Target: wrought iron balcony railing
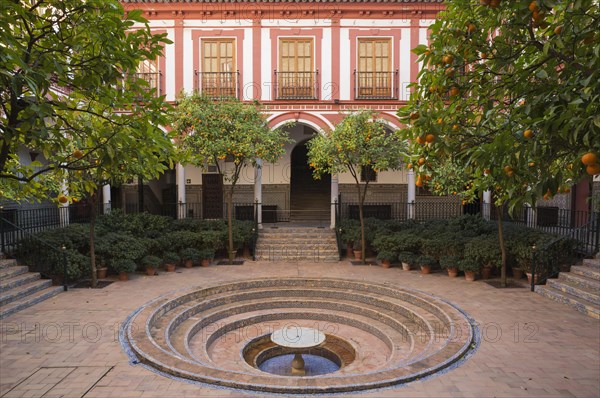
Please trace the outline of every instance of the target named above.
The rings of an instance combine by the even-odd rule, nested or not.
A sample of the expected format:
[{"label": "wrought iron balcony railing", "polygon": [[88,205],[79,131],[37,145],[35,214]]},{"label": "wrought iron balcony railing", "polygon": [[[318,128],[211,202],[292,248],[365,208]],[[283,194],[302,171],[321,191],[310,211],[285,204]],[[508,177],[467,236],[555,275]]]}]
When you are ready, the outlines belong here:
[{"label": "wrought iron balcony railing", "polygon": [[231,72],[201,72],[195,71],[196,79],[196,87],[197,91],[204,95],[214,99],[233,98],[240,98],[239,81],[239,71]]},{"label": "wrought iron balcony railing", "polygon": [[355,99],[398,99],[398,70],[390,72],[361,72],[354,70],[355,82]]},{"label": "wrought iron balcony railing", "polygon": [[274,90],[276,99],[318,99],[318,70],[313,72],[279,72],[275,69],[274,74],[275,79]]},{"label": "wrought iron balcony railing", "polygon": [[149,84],[146,88],[147,91],[155,90],[155,95],[158,97],[162,95],[161,85],[162,81],[162,74],[159,72],[151,72],[153,73],[148,72],[142,73],[138,72],[132,74],[133,77],[145,80]]}]

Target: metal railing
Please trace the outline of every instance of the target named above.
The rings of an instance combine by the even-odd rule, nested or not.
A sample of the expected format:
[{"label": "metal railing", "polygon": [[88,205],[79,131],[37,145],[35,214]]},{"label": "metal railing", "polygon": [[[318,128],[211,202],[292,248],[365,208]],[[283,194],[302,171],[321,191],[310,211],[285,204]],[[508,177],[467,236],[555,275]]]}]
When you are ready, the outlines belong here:
[{"label": "metal railing", "polygon": [[357,99],[398,99],[398,78],[399,74],[398,70],[390,72],[361,72],[354,70],[355,87],[354,98]]},{"label": "metal railing", "polygon": [[319,97],[318,89],[319,85],[318,80],[318,70],[313,72],[279,72],[275,69],[274,74],[274,91],[276,99],[318,99]]},{"label": "metal railing", "polygon": [[343,254],[343,248],[341,236],[341,232],[340,225],[341,221],[340,216],[341,216],[340,211],[340,203],[339,198],[335,200],[333,205],[335,210],[335,214],[334,221],[335,219],[334,229],[336,237],[336,242],[338,250],[338,256],[341,261]]},{"label": "metal railing", "polygon": [[532,248],[532,264],[531,291],[535,291],[535,284],[544,284],[550,278],[556,277],[561,270],[560,262],[573,258],[580,257],[579,258],[596,253],[600,250],[600,212],[594,212],[587,223],[564,234],[554,239],[538,248]]},{"label": "metal railing", "polygon": [[208,97],[215,99],[240,98],[239,71],[231,72],[203,72],[195,71],[196,81],[196,89],[202,94]]},{"label": "metal railing", "polygon": [[141,79],[148,83],[148,87],[144,89],[148,92],[154,90],[157,97],[162,95],[161,86],[162,76],[161,72],[137,72],[131,74],[133,77]]},{"label": "metal railing", "polygon": [[253,260],[256,261],[256,247],[258,240],[259,227],[258,222],[259,217],[258,214],[259,204],[258,200],[256,200],[254,206],[254,218],[253,237],[251,243],[251,248],[252,252]]},{"label": "metal railing", "polygon": [[[56,247],[35,235],[34,232],[24,229],[3,217],[0,212],[0,235],[2,238],[2,253],[15,255],[18,250],[18,245],[28,240],[33,240],[37,244],[29,246],[32,248],[38,248],[39,253],[34,253],[28,252],[28,257],[32,260],[27,262],[30,271],[38,272],[45,277],[50,278],[55,275],[50,268],[51,260],[42,256],[43,251],[42,248],[49,250],[62,260],[62,270],[63,276],[62,283],[64,292],[68,290],[68,260],[66,252],[66,248],[63,243],[60,247]],[[12,245],[5,245],[5,233],[7,229],[17,238]]]}]

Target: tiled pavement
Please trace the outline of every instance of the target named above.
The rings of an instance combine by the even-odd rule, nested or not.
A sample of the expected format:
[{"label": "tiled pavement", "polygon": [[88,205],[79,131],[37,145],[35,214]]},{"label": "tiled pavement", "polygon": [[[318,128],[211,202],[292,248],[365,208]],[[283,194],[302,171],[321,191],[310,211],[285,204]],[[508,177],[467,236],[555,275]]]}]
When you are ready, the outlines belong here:
[{"label": "tiled pavement", "polygon": [[101,290],[74,289],[4,319],[0,324],[0,397],[209,397],[260,396],[255,394],[197,386],[157,375],[140,366],[131,366],[116,337],[119,324],[136,308],[157,296],[172,290],[249,278],[271,277],[335,277],[395,284],[424,291],[451,301],[469,313],[481,325],[482,343],[478,351],[461,366],[446,373],[397,388],[357,394],[361,397],[596,397],[600,396],[600,322],[524,289],[496,289],[481,281],[470,283],[461,278],[452,279],[441,273],[421,275],[416,271],[405,272],[398,268],[385,269],[375,266],[353,266],[347,261],[336,263],[287,263],[246,261],[245,265],[200,267],[191,269],[179,268],[177,273],[162,273],[157,277],[135,275],[129,282],[116,282]]}]

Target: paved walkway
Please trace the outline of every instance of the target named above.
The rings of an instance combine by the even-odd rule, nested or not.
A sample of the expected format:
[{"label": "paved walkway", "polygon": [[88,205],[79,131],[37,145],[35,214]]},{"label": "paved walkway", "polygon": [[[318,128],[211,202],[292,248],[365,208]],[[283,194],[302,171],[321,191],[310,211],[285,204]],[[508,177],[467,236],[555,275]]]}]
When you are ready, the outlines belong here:
[{"label": "paved walkway", "polygon": [[243,397],[260,395],[198,386],[156,375],[140,366],[130,365],[117,340],[118,325],[136,308],[159,295],[175,289],[250,278],[286,276],[335,277],[396,284],[437,295],[458,305],[478,321],[482,332],[482,344],[478,351],[463,365],[444,374],[397,388],[355,395],[364,397],[600,397],[600,322],[524,289],[496,289],[481,281],[468,283],[462,277],[452,279],[441,273],[421,276],[417,271],[405,272],[398,268],[385,269],[375,266],[353,266],[347,261],[336,263],[283,263],[247,261],[243,266],[215,266],[189,269],[179,268],[177,273],[162,273],[157,277],[134,275],[129,282],[116,282],[101,290],[74,289],[5,319],[0,324],[0,397]]}]

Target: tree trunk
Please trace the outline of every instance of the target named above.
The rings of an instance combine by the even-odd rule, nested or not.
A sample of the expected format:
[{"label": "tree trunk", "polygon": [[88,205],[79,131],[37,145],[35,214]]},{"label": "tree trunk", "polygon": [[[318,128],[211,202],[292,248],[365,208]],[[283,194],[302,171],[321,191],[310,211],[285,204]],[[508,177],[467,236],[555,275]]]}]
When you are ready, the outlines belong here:
[{"label": "tree trunk", "polygon": [[[362,247],[361,260],[364,264],[366,260],[366,241],[365,237],[364,214],[363,207],[365,196],[361,191],[360,183],[357,180],[357,187],[359,202],[358,204],[359,208],[359,217],[361,228],[361,249]],[[366,186],[365,188],[365,194],[366,192]]]},{"label": "tree trunk", "polygon": [[502,262],[501,269],[501,287],[507,287],[507,278],[506,271],[507,265],[505,239],[504,241],[503,228],[503,220],[502,222],[503,214],[503,205],[496,207],[496,212],[497,216],[499,244],[500,244]]},{"label": "tree trunk", "polygon": [[95,253],[95,245],[94,241],[95,229],[97,201],[97,197],[96,193],[92,193],[90,200],[90,231],[89,240],[90,248],[91,270],[91,287],[96,289],[97,285],[97,271]]},{"label": "tree trunk", "polygon": [[232,208],[232,201],[234,185],[232,185],[227,195],[227,207],[228,229],[228,247],[229,245],[228,254],[230,264],[234,264],[233,263],[235,257],[233,237],[232,217],[233,213]]}]

